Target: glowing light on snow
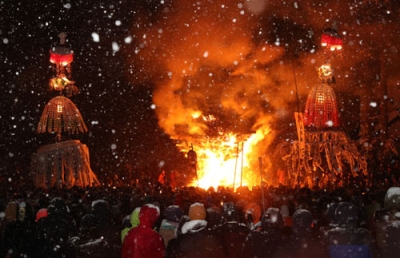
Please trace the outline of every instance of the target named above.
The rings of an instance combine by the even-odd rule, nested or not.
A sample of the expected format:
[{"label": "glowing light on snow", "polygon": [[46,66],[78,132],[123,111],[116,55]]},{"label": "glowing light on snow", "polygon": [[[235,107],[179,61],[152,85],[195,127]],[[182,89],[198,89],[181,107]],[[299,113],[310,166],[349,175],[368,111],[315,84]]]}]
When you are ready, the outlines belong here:
[{"label": "glowing light on snow", "polygon": [[100,40],[99,34],[94,32],[91,34],[91,35],[94,42],[99,42]]},{"label": "glowing light on snow", "polygon": [[333,125],[333,121],[330,120],[326,122],[326,124],[328,127],[332,127]]},{"label": "glowing light on snow", "polygon": [[132,38],[133,37],[129,36],[125,38],[124,41],[124,42],[128,44],[132,42]]},{"label": "glowing light on snow", "polygon": [[119,51],[120,47],[119,46],[116,42],[112,42],[112,48],[114,52],[114,53],[118,51]]}]

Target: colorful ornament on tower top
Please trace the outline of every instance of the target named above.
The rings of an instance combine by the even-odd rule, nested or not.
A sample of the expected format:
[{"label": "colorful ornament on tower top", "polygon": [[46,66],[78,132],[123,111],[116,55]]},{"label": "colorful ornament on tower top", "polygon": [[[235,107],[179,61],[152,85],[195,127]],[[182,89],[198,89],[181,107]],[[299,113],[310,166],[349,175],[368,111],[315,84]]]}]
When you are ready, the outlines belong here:
[{"label": "colorful ornament on tower top", "polygon": [[54,64],[52,69],[56,71],[56,76],[50,79],[49,84],[51,90],[59,91],[60,93],[64,93],[68,98],[79,93],[79,89],[74,85],[75,82],[69,79],[71,76],[71,64],[73,60],[73,51],[65,45],[65,39],[67,35],[65,33],[61,33],[58,35],[60,39],[60,43],[53,46],[50,51],[50,63]]},{"label": "colorful ornament on tower top", "polygon": [[337,31],[333,29],[329,29],[324,31],[321,36],[321,46],[331,51],[341,51],[343,46],[343,41],[339,35],[338,35]]}]

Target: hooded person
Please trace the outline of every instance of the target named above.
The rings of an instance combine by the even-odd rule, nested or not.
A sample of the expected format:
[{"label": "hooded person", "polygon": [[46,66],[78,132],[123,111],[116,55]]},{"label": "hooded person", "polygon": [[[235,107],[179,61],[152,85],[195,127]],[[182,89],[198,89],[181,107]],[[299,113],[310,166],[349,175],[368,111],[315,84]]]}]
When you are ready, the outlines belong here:
[{"label": "hooded person", "polygon": [[92,257],[96,258],[103,257],[114,257],[108,250],[108,245],[107,240],[99,234],[98,228],[98,223],[97,219],[94,215],[89,213],[82,216],[81,221],[81,225],[79,234],[75,237],[69,238],[68,244],[66,248],[65,257],[71,258],[86,257]]},{"label": "hooded person", "polygon": [[207,227],[207,213],[203,204],[196,202],[189,207],[188,220],[182,226],[179,234],[173,243],[173,246],[168,245],[168,252],[166,257],[171,258],[181,258],[185,257],[198,258],[202,257],[213,258],[224,258],[228,257],[227,251],[223,241],[217,234],[214,228]]},{"label": "hooded person", "polygon": [[328,249],[330,258],[365,257],[373,257],[375,253],[374,240],[370,232],[366,228],[357,228],[358,214],[357,207],[350,202],[340,202],[335,211],[335,218],[337,222],[337,227],[326,232],[324,236],[326,245]]},{"label": "hooded person", "polygon": [[222,213],[220,208],[216,206],[211,206],[206,209],[207,215],[207,227],[211,228],[215,228],[221,225],[222,221]]},{"label": "hooded person", "polygon": [[169,205],[165,210],[165,218],[162,220],[159,232],[160,234],[163,238],[165,247],[167,247],[170,240],[176,238],[176,232],[179,225],[180,220],[183,215],[183,211],[182,210],[179,206],[175,205]]},{"label": "hooded person", "polygon": [[313,218],[311,212],[305,209],[297,209],[293,215],[292,220],[292,233],[289,238],[289,241],[286,242],[282,249],[281,248],[273,258],[297,258],[320,257],[328,257],[325,246],[318,239],[313,237],[312,230],[312,226]]},{"label": "hooded person", "polygon": [[11,216],[15,218],[15,220],[10,221],[6,226],[3,233],[5,249],[8,253],[9,257],[33,257],[35,249],[35,244],[33,240],[35,235],[36,225],[34,219],[35,217],[33,208],[28,202],[22,201],[13,202],[13,206],[16,206],[11,210],[15,213]]},{"label": "hooded person", "polygon": [[254,229],[260,229],[260,227],[261,221],[260,223],[261,215],[261,207],[259,204],[252,202],[248,203],[244,206],[244,211],[246,223],[249,229],[253,230]]},{"label": "hooded person", "polygon": [[400,252],[400,187],[390,187],[386,192],[384,199],[384,204],[383,209],[376,211],[373,218],[373,230],[378,247],[378,251],[382,254],[382,258],[388,258],[397,257]]},{"label": "hooded person", "polygon": [[37,223],[37,227],[35,239],[36,239],[37,257],[60,257],[65,256],[65,248],[67,245],[69,238],[79,235],[75,223],[73,219],[68,207],[61,197],[56,197],[51,200],[47,209],[48,213],[47,217],[40,218]]},{"label": "hooded person", "polygon": [[260,230],[252,230],[248,235],[244,244],[240,257],[246,258],[257,257],[261,258],[264,257],[272,257],[278,251],[283,248],[283,244],[285,243],[286,239],[285,235],[282,233],[284,225],[284,221],[279,209],[272,207],[267,209],[265,213],[261,219],[261,225]]},{"label": "hooded person", "polygon": [[107,201],[102,199],[99,199],[92,202],[91,206],[91,210],[90,214],[94,215],[97,225],[97,231],[100,237],[102,237],[107,243],[108,251],[107,249],[105,253],[112,257],[119,257],[121,248],[120,234],[120,230],[113,219],[110,207]]},{"label": "hooded person", "polygon": [[122,258],[160,258],[164,257],[165,249],[164,242],[160,234],[156,231],[154,229],[155,224],[160,215],[160,211],[158,207],[152,204],[146,204],[140,208],[139,217],[139,225],[129,230],[124,240],[122,247]]},{"label": "hooded person", "polygon": [[244,214],[239,211],[236,206],[234,202],[227,202],[223,204],[222,218],[223,224],[216,228],[217,233],[224,241],[229,257],[232,258],[240,257],[242,246],[245,241],[248,234],[249,234],[250,230],[243,222],[244,218]]},{"label": "hooded person", "polygon": [[135,208],[129,217],[129,226],[125,227],[121,232],[121,241],[123,244],[124,239],[126,235],[129,231],[131,229],[139,225],[139,217],[140,207],[136,207],[138,208]]},{"label": "hooded person", "polygon": [[328,204],[328,209],[326,211],[325,215],[328,221],[328,225],[327,230],[334,228],[338,225],[337,224],[335,213],[336,209],[338,205],[339,204],[335,202]]}]

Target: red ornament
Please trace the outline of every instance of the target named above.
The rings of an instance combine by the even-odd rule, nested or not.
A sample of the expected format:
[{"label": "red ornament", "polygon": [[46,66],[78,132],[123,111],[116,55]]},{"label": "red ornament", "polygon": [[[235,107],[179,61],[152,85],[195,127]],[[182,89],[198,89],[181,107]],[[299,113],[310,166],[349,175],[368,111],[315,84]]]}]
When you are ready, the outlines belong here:
[{"label": "red ornament", "polygon": [[331,51],[340,50],[342,49],[343,44],[343,40],[338,36],[336,32],[324,32],[321,36],[321,45],[331,50]]},{"label": "red ornament", "polygon": [[61,54],[50,51],[50,62],[54,64],[57,64],[65,66],[65,65],[70,64],[73,60],[73,53],[67,54]]},{"label": "red ornament", "polygon": [[336,96],[331,86],[325,83],[322,83],[311,90],[308,96],[304,116],[304,125],[308,127],[314,127],[318,129],[340,127],[339,114],[336,100]]}]

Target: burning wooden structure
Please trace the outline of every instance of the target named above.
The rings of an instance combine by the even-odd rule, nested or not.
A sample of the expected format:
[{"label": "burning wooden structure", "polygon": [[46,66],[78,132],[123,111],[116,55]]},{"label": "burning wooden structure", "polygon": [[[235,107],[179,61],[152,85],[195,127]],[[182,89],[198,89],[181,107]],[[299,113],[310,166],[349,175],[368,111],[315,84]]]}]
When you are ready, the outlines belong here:
[{"label": "burning wooden structure", "polygon": [[234,189],[243,185],[248,185],[249,183],[243,175],[244,169],[248,162],[244,152],[245,144],[253,132],[244,132],[243,130],[235,132],[228,127],[224,127],[221,118],[210,115],[197,118],[202,120],[207,127],[204,135],[187,136],[180,139],[175,139],[177,147],[183,152],[187,154],[189,173],[192,178],[192,185],[207,188],[211,186],[215,188],[219,186],[228,186]]}]

